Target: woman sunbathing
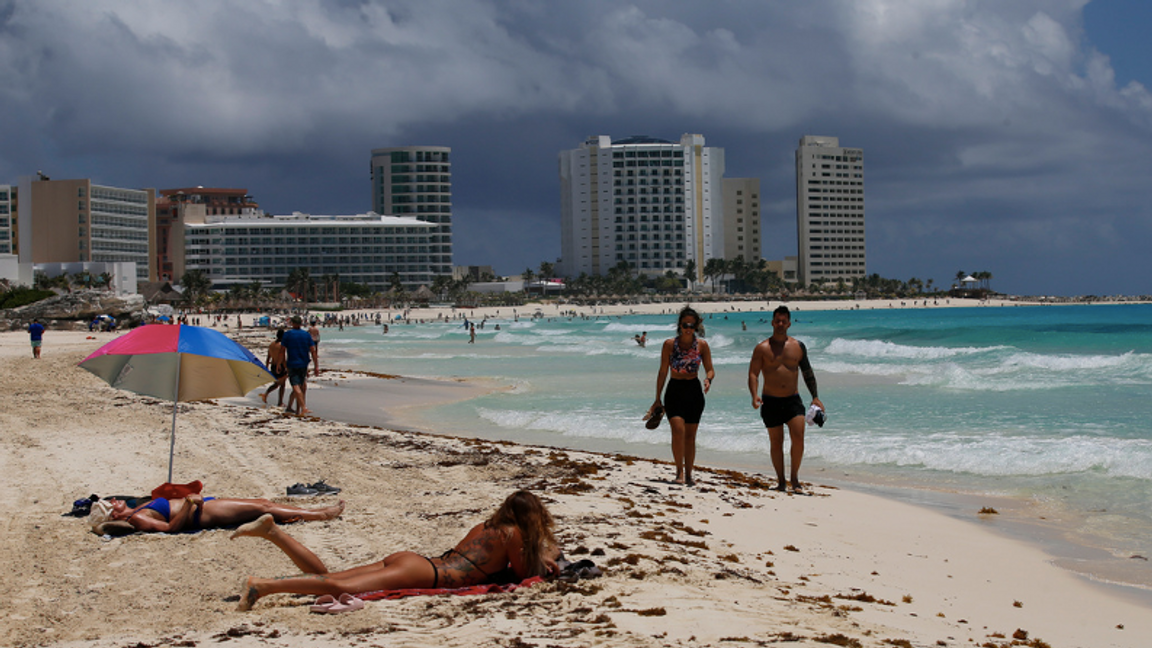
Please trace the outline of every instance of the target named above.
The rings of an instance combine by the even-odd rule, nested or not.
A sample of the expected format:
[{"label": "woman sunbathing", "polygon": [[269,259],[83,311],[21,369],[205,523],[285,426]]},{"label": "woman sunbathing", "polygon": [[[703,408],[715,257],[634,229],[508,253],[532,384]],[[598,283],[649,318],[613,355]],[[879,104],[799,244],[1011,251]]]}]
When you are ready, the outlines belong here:
[{"label": "woman sunbathing", "polygon": [[138,531],[172,533],[230,526],[250,522],[266,514],[277,522],[312,521],[334,519],[342,513],[345,507],[343,499],[334,505],[319,509],[306,509],[280,504],[264,499],[236,499],[205,497],[195,494],[180,499],[168,499],[158,498],[136,507],[129,507],[124,500],[108,499],[95,502],[88,520],[95,532],[101,535],[118,526],[127,530],[127,525]]},{"label": "woman sunbathing", "polygon": [[519,579],[556,572],[560,552],[552,532],[553,520],[541,501],[532,493],[522,490],[512,494],[488,520],[472,528],[456,546],[435,559],[412,552],[398,552],[385,557],[382,561],[338,572],[330,572],[316,555],[279,527],[270,515],[238,528],[232,537],[250,536],[264,538],[277,546],[304,572],[302,576],[278,579],[247,578],[244,584],[239,609],[248,611],[259,598],[275,593],[291,593],[321,595],[357,594],[381,590],[465,587],[486,582],[496,574],[510,567]]}]

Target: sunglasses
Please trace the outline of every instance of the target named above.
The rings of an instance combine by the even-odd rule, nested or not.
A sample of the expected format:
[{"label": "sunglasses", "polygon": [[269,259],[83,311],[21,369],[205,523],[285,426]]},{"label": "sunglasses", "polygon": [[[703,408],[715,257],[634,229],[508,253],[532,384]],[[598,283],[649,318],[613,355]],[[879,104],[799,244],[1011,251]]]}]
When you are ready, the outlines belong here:
[{"label": "sunglasses", "polygon": [[695,330],[698,326],[695,324],[682,323],[679,328],[691,330]]}]

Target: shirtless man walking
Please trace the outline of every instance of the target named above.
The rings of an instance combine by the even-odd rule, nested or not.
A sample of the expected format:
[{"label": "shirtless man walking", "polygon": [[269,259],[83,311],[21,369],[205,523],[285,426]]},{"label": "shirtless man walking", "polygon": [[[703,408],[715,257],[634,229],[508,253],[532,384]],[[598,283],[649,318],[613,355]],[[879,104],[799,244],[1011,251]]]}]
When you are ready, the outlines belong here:
[{"label": "shirtless man walking", "polygon": [[[808,359],[805,345],[787,334],[791,324],[790,311],[786,306],[780,306],[774,312],[772,321],[773,333],[771,337],[758,344],[753,352],[748,373],[748,383],[753,408],[759,408],[771,441],[771,459],[778,478],[777,490],[786,491],[784,468],[784,425],[788,427],[791,444],[791,486],[794,491],[802,490],[798,474],[804,450],[805,408],[798,391],[798,376],[802,374],[807,388],[812,397],[812,403],[824,410],[823,404],[818,397],[816,379]],[[764,379],[763,393],[758,387],[761,373]]]}]

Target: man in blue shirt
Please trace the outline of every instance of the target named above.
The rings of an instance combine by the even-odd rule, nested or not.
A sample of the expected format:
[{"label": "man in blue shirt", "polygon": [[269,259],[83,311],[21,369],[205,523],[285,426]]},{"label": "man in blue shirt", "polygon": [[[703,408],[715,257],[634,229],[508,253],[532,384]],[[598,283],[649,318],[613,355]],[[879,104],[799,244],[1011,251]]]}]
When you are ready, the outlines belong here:
[{"label": "man in blue shirt", "polygon": [[41,353],[42,337],[46,328],[35,318],[28,328],[30,334],[33,357],[37,359],[41,358]]},{"label": "man in blue shirt", "polygon": [[288,375],[288,381],[292,390],[286,410],[291,413],[294,401],[298,403],[297,414],[302,415],[310,413],[305,404],[305,399],[307,388],[307,375],[308,367],[310,360],[314,365],[314,376],[319,377],[318,353],[312,336],[306,331],[301,328],[302,320],[301,316],[294,316],[291,321],[293,327],[284,333],[281,343],[286,352],[286,363]]}]

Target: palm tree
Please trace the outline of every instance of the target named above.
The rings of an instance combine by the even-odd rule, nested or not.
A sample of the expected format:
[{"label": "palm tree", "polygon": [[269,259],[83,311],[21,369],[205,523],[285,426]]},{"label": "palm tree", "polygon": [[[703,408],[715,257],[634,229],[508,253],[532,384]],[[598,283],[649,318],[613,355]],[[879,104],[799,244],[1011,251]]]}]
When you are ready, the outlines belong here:
[{"label": "palm tree", "polygon": [[961,271],[957,271],[955,278],[956,278],[956,288],[962,288],[962,282],[966,274],[963,270],[959,270]]},{"label": "palm tree", "polygon": [[441,274],[434,277],[431,287],[431,290],[437,295],[438,299],[443,300],[445,291],[447,291],[453,280],[451,276]]},{"label": "palm tree", "polygon": [[184,296],[190,303],[195,304],[199,303],[210,291],[212,287],[212,282],[206,273],[201,270],[196,269],[187,271],[181,278],[180,283],[184,290]]},{"label": "palm tree", "polygon": [[523,284],[523,288],[526,293],[528,291],[531,283],[535,277],[535,275],[531,268],[526,268],[522,274]]},{"label": "palm tree", "polygon": [[539,269],[539,277],[544,280],[548,280],[554,278],[555,268],[554,263],[548,262],[541,262]]},{"label": "palm tree", "polygon": [[303,267],[298,267],[290,272],[285,282],[285,289],[297,298],[302,300],[307,304],[310,300],[315,283],[311,276],[309,268]]},{"label": "palm tree", "polygon": [[703,271],[703,275],[706,279],[711,281],[712,287],[712,292],[715,293],[715,280],[726,272],[727,268],[727,264],[723,258],[713,257],[706,261]]},{"label": "palm tree", "polygon": [[690,289],[694,284],[696,280],[697,267],[695,261],[689,258],[684,265],[682,276],[687,281],[687,285]]}]

